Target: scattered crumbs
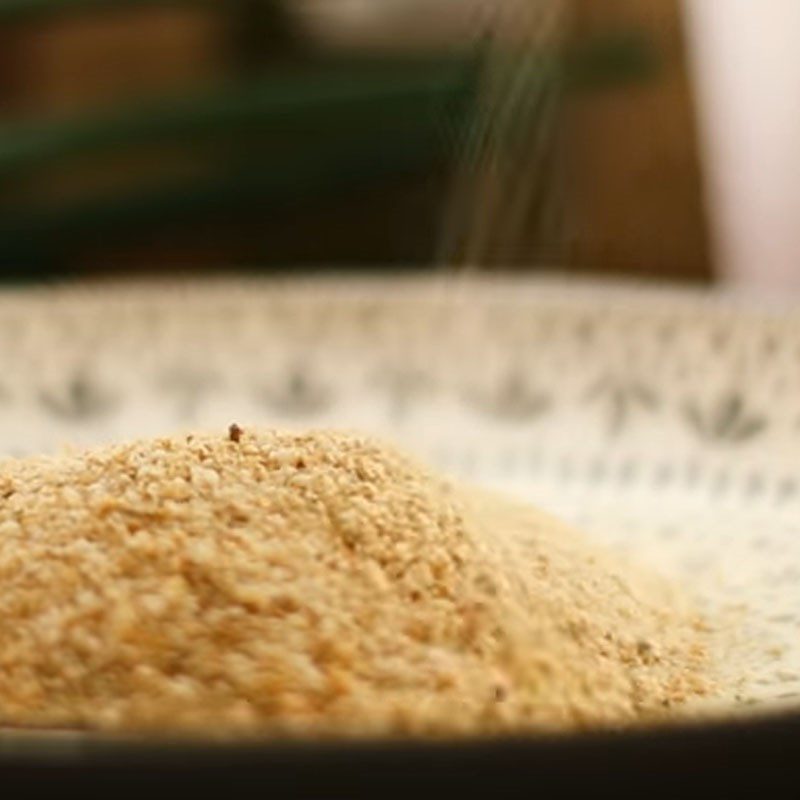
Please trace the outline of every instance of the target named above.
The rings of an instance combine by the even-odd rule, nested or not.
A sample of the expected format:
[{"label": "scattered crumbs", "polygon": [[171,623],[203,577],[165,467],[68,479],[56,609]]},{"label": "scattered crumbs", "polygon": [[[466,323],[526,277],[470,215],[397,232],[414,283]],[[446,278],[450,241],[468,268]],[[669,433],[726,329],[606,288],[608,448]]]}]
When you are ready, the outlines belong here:
[{"label": "scattered crumbs", "polygon": [[229,427],[228,432],[229,440],[238,443],[240,442],[243,431],[237,423],[232,423]]}]

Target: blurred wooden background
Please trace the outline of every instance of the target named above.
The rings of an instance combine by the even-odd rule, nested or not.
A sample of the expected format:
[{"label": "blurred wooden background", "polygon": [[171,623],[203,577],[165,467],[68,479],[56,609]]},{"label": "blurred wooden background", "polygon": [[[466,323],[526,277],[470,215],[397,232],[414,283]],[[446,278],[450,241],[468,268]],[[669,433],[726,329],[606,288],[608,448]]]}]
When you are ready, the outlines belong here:
[{"label": "blurred wooden background", "polygon": [[[653,47],[657,69],[650,78],[571,98],[563,124],[566,206],[562,240],[549,251],[547,267],[568,267],[582,272],[703,281],[711,276],[690,87],[686,70],[678,0],[573,0],[569,39],[576,43],[609,30],[638,31]],[[243,30],[233,30],[223,4],[143,4],[102,14],[55,15],[51,20],[0,28],[0,109],[6,118],[76,113],[109,103],[146,97],[150,92],[203,85],[241,67]],[[432,259],[449,187],[449,170],[445,166],[403,175],[334,200],[322,198],[297,209],[221,217],[213,224],[168,231],[122,243],[93,243],[69,258],[83,271],[128,270],[266,265],[398,265],[427,263]],[[508,264],[524,269],[542,256],[533,219],[528,239],[523,235]],[[85,175],[53,176],[43,192],[67,191],[97,179],[87,168]],[[265,42],[250,42],[251,53],[267,46]]]},{"label": "blurred wooden background", "polygon": [[572,215],[568,261],[573,265],[601,271],[658,277],[702,279],[711,276],[691,88],[687,72],[679,1],[673,0],[575,0],[574,36],[579,39],[609,26],[631,27],[643,31],[654,46],[660,65],[653,80],[582,97],[570,107],[570,155]]}]

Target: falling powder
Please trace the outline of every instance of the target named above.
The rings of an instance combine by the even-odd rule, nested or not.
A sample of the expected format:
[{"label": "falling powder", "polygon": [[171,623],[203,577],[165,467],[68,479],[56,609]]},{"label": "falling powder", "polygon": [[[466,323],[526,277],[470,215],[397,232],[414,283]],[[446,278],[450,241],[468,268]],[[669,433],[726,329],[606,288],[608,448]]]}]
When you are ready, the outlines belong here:
[{"label": "falling powder", "polygon": [[366,437],[329,432],[293,433],[245,430],[233,425],[229,432],[141,441],[78,454],[5,461],[0,472],[0,725],[285,734],[289,735],[469,735],[627,725],[672,715],[709,690],[701,627],[657,584],[594,550],[583,538],[536,510],[449,482],[391,448]]}]

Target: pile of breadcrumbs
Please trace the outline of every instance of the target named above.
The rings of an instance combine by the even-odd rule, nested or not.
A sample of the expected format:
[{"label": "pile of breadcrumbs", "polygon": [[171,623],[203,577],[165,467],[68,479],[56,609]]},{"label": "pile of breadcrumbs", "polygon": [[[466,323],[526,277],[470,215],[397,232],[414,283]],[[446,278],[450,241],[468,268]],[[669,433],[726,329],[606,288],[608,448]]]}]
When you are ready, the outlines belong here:
[{"label": "pile of breadcrumbs", "polygon": [[367,438],[327,432],[300,434],[242,431],[233,425],[229,435],[199,435],[143,441],[74,455],[6,461],[0,467],[0,725],[120,729],[186,729],[293,735],[468,734],[625,724],[663,712],[705,692],[705,658],[697,625],[652,588],[641,589],[620,567],[593,551],[581,538],[539,512],[453,485],[395,451]]}]

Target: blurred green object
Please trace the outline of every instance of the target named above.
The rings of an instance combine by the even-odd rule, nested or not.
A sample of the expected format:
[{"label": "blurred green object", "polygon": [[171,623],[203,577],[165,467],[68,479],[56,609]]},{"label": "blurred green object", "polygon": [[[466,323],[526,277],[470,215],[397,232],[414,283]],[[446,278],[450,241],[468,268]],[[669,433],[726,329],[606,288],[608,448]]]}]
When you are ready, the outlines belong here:
[{"label": "blurred green object", "polygon": [[[226,213],[245,204],[294,204],[332,190],[339,191],[445,159],[451,144],[445,131],[465,125],[473,100],[477,63],[461,59],[413,64],[377,63],[366,65],[330,64],[218,87],[198,95],[170,98],[147,106],[57,123],[20,123],[0,129],[0,184],[11,190],[12,203],[0,218],[0,265],[9,270],[20,265],[52,263],[53,269],[73,247],[116,232],[125,235],[220,210]],[[157,151],[170,144],[186,151],[198,146],[210,154],[200,176],[181,181],[162,180],[158,185],[121,194],[61,204],[24,206],[13,200],[13,187],[71,160]],[[0,188],[0,203],[10,193]]]},{"label": "blurred green object", "polygon": [[[71,158],[108,152],[117,155],[174,142],[185,149],[194,144],[210,143],[213,155],[200,177],[179,181],[166,180],[151,188],[134,190],[126,194],[49,207],[12,208],[0,217],[0,264],[10,266],[49,263],[55,267],[61,253],[115,232],[121,235],[199,218],[217,210],[228,214],[245,206],[296,205],[326,192],[341,191],[391,175],[415,169],[445,157],[449,146],[444,121],[457,127],[464,123],[471,107],[475,65],[459,61],[399,69],[393,63],[354,73],[350,67],[270,78],[131,111],[57,125],[20,125],[0,136],[0,179],[8,185],[30,173]],[[255,137],[256,147],[240,147],[242,137]]]},{"label": "blurred green object", "polygon": [[[290,206],[302,207],[304,201],[350,189],[353,185],[418,169],[437,147],[434,130],[410,130],[400,130],[380,144],[360,139],[323,148],[294,159],[272,160],[214,171],[206,177],[189,181],[167,182],[154,189],[138,191],[110,199],[92,200],[62,208],[20,213],[0,224],[0,250],[15,264],[43,263],[56,259],[62,250],[104,239],[111,232],[122,235],[143,229],[152,231],[166,224],[191,224],[211,213],[228,217],[258,204],[261,209]],[[392,150],[391,160],[386,157],[387,147]]]},{"label": "blurred green object", "polygon": [[42,169],[61,159],[109,151],[118,152],[168,141],[188,142],[238,134],[258,129],[269,134],[296,135],[299,131],[315,129],[322,139],[329,125],[365,130],[387,119],[404,119],[414,114],[422,128],[449,113],[466,114],[475,82],[477,64],[459,60],[415,63],[364,63],[354,68],[349,65],[331,64],[222,86],[200,93],[167,98],[150,104],[62,121],[23,122],[0,127],[0,181],[26,170]]},{"label": "blurred green object", "polygon": [[[354,125],[368,124],[370,119],[386,113],[400,117],[409,112],[458,108],[462,112],[475,87],[478,65],[475,59],[456,58],[451,60],[403,61],[370,61],[325,63],[290,74],[279,74],[255,81],[237,83],[201,93],[162,100],[136,108],[128,108],[73,120],[29,122],[0,126],[0,181],[25,168],[44,168],[53,160],[111,148],[127,148],[180,137],[214,137],[222,131],[243,130],[252,125],[270,125],[277,129],[313,123],[326,123],[334,119]],[[639,40],[629,36],[598,42],[568,55],[565,70],[566,83],[576,89],[593,89],[648,74],[655,63]]]}]

